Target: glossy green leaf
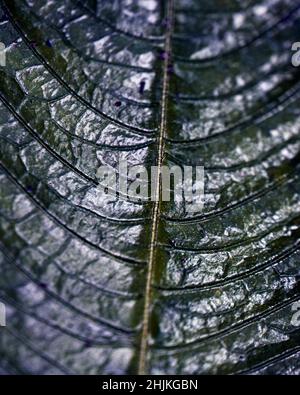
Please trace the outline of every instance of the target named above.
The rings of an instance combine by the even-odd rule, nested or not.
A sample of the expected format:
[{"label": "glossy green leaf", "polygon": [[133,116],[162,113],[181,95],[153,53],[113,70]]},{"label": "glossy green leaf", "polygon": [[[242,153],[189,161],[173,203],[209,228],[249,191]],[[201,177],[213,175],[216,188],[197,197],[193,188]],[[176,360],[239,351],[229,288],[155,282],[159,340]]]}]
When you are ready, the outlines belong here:
[{"label": "glossy green leaf", "polygon": [[[0,18],[0,41],[5,44],[6,66],[0,66],[0,215],[0,299],[6,306],[6,327],[0,327],[0,373],[19,374],[113,374],[133,373],[168,374],[300,374],[300,330],[295,314],[300,306],[300,163],[300,69],[292,65],[292,43],[299,41],[300,2],[293,0],[63,0],[3,0]],[[130,166],[196,165],[205,167],[205,204],[202,212],[189,213],[185,204],[127,200],[121,196],[115,201],[99,187],[97,171],[102,164],[117,169],[119,161],[126,159]]]}]

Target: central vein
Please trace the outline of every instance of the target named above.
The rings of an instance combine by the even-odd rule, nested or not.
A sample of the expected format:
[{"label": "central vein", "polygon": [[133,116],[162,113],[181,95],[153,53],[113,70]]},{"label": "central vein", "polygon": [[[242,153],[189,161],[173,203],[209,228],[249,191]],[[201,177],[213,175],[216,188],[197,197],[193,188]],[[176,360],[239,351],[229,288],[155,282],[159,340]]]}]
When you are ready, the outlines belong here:
[{"label": "central vein", "polygon": [[151,298],[153,272],[155,268],[156,252],[158,228],[160,213],[160,208],[162,188],[161,183],[161,170],[164,154],[166,129],[167,127],[167,107],[169,87],[169,72],[171,53],[171,38],[173,29],[174,17],[174,0],[169,0],[167,5],[166,28],[164,51],[163,76],[163,86],[161,102],[161,113],[159,130],[158,147],[157,170],[156,183],[154,195],[155,201],[153,211],[153,217],[148,268],[146,285],[144,309],[143,314],[143,320],[141,341],[140,350],[139,368],[138,370],[139,374],[146,374],[146,364],[150,318]]}]

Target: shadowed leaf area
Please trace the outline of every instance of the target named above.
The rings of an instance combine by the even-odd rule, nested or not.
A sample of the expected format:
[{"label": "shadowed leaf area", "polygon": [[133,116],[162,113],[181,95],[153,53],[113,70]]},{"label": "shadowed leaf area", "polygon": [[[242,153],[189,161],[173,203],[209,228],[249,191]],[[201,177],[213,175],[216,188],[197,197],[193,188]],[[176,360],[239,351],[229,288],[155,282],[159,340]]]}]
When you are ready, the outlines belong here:
[{"label": "shadowed leaf area", "polygon": [[[151,374],[300,374],[300,321],[294,318],[300,295],[300,160],[300,69],[292,65],[292,44],[300,40],[300,2],[296,0],[56,0],[2,0],[0,15],[0,41],[5,44],[6,66],[0,66],[0,300],[6,305],[6,327],[0,327],[0,374],[117,374],[145,372]],[[102,164],[117,170],[120,160],[127,160],[129,166],[205,166],[205,203],[202,212],[188,212],[185,202],[138,201],[119,196],[116,200],[99,186],[97,171]]]}]

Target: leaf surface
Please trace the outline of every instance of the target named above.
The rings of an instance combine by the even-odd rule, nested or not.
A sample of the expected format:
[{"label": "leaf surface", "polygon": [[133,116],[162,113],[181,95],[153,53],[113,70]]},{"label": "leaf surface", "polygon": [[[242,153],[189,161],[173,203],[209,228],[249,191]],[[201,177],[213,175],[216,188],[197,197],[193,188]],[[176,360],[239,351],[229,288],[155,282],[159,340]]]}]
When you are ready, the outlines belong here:
[{"label": "leaf surface", "polygon": [[[299,172],[300,102],[299,69],[291,65],[291,44],[299,40],[300,2],[292,0],[238,1],[211,0],[83,1],[68,0],[63,2],[15,0],[2,2],[0,37],[6,47],[6,66],[0,68],[0,151],[0,214],[1,264],[0,297],[7,307],[7,326],[0,329],[0,372],[14,374],[121,374],[125,373],[178,374],[299,374],[300,333],[292,318],[299,298],[300,178]],[[100,188],[97,171],[102,164],[117,170],[119,162],[126,159],[129,166],[205,166],[205,200],[203,212],[190,213],[184,203],[162,202],[160,177],[154,187],[158,202],[115,199]]]}]

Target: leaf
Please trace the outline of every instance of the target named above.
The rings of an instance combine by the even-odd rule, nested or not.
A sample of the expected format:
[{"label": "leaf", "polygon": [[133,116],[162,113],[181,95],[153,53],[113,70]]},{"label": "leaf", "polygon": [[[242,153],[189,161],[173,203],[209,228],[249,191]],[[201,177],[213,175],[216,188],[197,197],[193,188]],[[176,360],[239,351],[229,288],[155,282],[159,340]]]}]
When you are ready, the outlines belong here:
[{"label": "leaf", "polygon": [[[134,2],[122,1],[60,1],[2,1],[0,36],[6,47],[6,66],[0,68],[1,104],[1,183],[0,208],[1,260],[0,299],[6,305],[7,326],[0,329],[0,372],[14,374],[120,374],[124,373],[179,374],[299,374],[300,333],[293,317],[300,295],[299,279],[300,195],[299,163],[300,91],[299,69],[291,65],[291,44],[299,40],[300,3],[291,0],[239,1],[154,0]],[[159,177],[154,189],[160,199],[156,202],[128,200],[121,196],[115,201],[98,186],[97,171],[102,164],[117,169],[119,161],[126,159],[130,166],[197,165],[204,165],[206,201],[203,212],[189,213],[184,204],[162,202]]]}]

